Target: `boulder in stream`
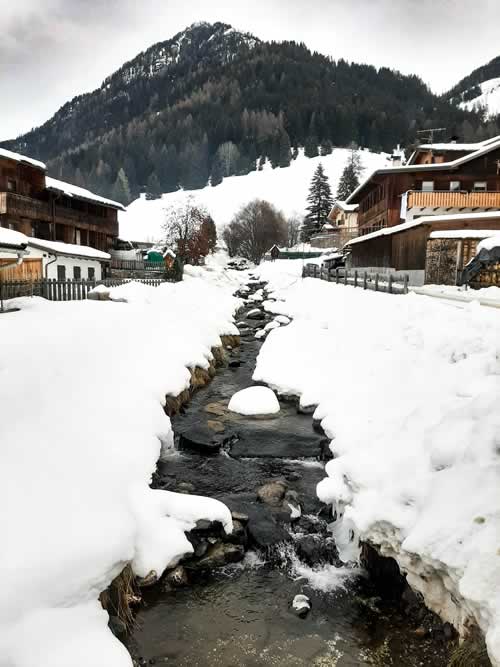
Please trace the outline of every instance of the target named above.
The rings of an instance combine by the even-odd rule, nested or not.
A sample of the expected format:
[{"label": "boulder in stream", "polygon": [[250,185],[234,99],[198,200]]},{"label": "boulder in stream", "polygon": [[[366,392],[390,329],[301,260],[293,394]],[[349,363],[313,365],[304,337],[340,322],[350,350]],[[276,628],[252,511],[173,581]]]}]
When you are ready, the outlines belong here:
[{"label": "boulder in stream", "polygon": [[301,618],[305,618],[309,612],[311,608],[311,604],[310,600],[306,595],[302,594],[297,594],[294,598],[292,603],[292,607],[296,615]]}]

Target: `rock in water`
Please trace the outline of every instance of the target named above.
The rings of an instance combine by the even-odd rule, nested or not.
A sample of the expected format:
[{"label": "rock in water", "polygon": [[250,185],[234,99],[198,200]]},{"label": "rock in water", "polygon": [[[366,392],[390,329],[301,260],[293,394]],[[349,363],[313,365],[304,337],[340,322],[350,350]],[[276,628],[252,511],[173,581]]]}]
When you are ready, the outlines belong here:
[{"label": "rock in water", "polygon": [[311,609],[311,605],[310,600],[307,596],[302,594],[298,594],[293,598],[292,606],[297,616],[301,618],[305,618]]},{"label": "rock in water", "polygon": [[235,393],[230,400],[228,408],[230,411],[245,415],[254,415],[275,414],[280,411],[280,406],[277,398],[273,391],[267,387],[259,386],[254,386],[242,390]]},{"label": "rock in water", "polygon": [[280,506],[285,496],[287,485],[283,480],[277,480],[263,485],[258,489],[257,494],[258,499],[262,502],[272,506]]},{"label": "rock in water", "polygon": [[256,308],[249,311],[246,316],[247,319],[260,320],[264,319],[265,315],[260,309]]}]

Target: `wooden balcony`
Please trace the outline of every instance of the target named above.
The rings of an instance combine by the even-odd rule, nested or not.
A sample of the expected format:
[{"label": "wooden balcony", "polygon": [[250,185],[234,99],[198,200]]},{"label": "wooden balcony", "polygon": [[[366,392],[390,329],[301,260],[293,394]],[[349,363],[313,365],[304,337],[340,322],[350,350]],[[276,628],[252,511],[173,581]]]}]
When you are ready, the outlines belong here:
[{"label": "wooden balcony", "polygon": [[7,215],[17,218],[22,218],[39,222],[55,223],[102,233],[114,236],[118,236],[118,225],[116,213],[111,217],[92,215],[86,212],[55,204],[54,216],[52,209],[52,203],[10,192],[0,192],[0,215]]},{"label": "wooden balcony", "polygon": [[0,192],[0,215],[10,215],[10,216],[48,222],[52,222],[52,216],[50,207],[48,203],[32,198],[9,192]]},{"label": "wooden balcony", "polygon": [[496,209],[500,209],[500,192],[496,191],[481,192],[453,191],[408,191],[407,209],[415,208],[446,209],[479,209],[483,210]]}]

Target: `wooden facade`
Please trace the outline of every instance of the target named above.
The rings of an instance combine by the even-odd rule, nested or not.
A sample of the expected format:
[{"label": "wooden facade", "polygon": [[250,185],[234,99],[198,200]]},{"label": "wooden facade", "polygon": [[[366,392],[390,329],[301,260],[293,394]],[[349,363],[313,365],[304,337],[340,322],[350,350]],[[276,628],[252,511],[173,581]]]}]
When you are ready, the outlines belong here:
[{"label": "wooden facade", "polygon": [[[427,169],[425,165],[417,164],[401,168],[380,169],[358,189],[349,199],[349,203],[359,203],[358,226],[360,235],[372,232],[382,228],[394,226],[401,223],[402,197],[407,196],[406,209],[424,208],[435,210],[439,209],[460,211],[467,209],[481,211],[500,210],[500,146],[487,153],[471,159],[458,166],[450,166],[446,163],[435,163],[436,169]],[[433,190],[428,191],[430,182]]]},{"label": "wooden facade", "polygon": [[43,277],[42,258],[32,258],[24,257],[21,264],[13,264],[12,259],[0,259],[0,281],[12,281],[16,280],[25,281],[30,281],[39,280]]},{"label": "wooden facade", "polygon": [[60,192],[47,186],[45,172],[42,168],[0,155],[0,226],[16,230],[31,237],[80,245],[87,245],[99,250],[109,252],[118,236],[118,222],[117,211],[120,205],[106,204],[99,201]]},{"label": "wooden facade", "polygon": [[[428,217],[421,223],[411,227],[391,233],[367,238],[349,245],[351,253],[349,263],[352,268],[364,268],[368,267],[401,271],[425,271],[427,262],[428,242],[431,232],[438,232],[471,229],[492,230],[492,234],[500,229],[500,211],[497,217],[492,217],[486,220],[476,221],[473,216],[459,221],[451,219],[445,220],[436,216],[435,221]],[[459,264],[461,268],[470,260],[475,251],[475,245],[469,241],[465,241],[461,244],[462,252]],[[437,243],[435,248],[441,247]]]}]

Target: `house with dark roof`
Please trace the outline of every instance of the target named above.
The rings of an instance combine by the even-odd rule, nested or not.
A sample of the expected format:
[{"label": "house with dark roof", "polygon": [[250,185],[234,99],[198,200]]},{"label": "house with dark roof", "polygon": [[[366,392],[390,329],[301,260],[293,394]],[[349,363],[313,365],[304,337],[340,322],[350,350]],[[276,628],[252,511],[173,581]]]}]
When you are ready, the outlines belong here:
[{"label": "house with dark roof", "polygon": [[[431,232],[440,230],[481,229],[500,229],[500,136],[475,144],[442,143],[421,145],[417,148],[404,166],[394,166],[376,170],[347,198],[347,204],[358,204],[358,237],[349,241],[345,246],[351,251],[349,262],[352,267],[381,272],[408,272],[413,284],[422,284],[425,278],[427,240]],[[481,214],[488,214],[484,219]]]},{"label": "house with dark roof", "polygon": [[37,160],[0,148],[0,227],[20,232],[29,237],[35,237],[42,240],[87,246],[106,252],[112,248],[118,236],[118,210],[124,210],[122,204],[102,197],[84,189],[47,176],[45,164]]}]

